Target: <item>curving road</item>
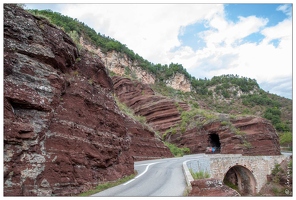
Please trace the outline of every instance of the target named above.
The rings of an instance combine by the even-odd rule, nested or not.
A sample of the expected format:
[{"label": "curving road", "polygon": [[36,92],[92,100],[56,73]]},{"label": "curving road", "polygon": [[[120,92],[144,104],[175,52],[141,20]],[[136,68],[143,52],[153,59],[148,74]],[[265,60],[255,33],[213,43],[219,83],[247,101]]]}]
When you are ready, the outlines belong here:
[{"label": "curving road", "polygon": [[144,161],[135,162],[134,166],[138,173],[138,175],[133,179],[121,185],[114,187],[93,195],[91,196],[118,196],[122,197],[127,196],[183,196],[186,187],[186,183],[184,175],[182,169],[182,163],[187,160],[191,157],[197,158],[203,155],[193,155],[189,156],[185,156],[180,158],[171,158],[154,160]]}]

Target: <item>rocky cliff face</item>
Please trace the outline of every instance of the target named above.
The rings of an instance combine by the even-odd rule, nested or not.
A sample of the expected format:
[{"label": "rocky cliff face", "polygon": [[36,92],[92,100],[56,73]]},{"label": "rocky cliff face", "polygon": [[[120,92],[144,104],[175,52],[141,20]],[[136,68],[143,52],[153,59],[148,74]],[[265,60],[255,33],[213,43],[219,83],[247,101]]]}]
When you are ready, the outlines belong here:
[{"label": "rocky cliff face", "polygon": [[166,81],[166,85],[175,89],[178,90],[185,92],[190,92],[191,90],[191,86],[190,81],[183,75],[185,74],[176,73],[175,75],[168,80]]},{"label": "rocky cliff face", "polygon": [[182,107],[184,110],[188,110],[189,106],[185,103],[181,102],[177,102],[171,99],[161,96],[157,96],[151,88],[147,85],[141,83],[137,81],[133,81],[127,78],[126,78],[116,76],[112,78],[114,85],[114,89],[116,94],[122,102],[128,106],[133,109],[136,115],[145,116],[147,123],[151,125],[154,129],[158,131],[163,132],[171,127],[175,126],[177,124],[181,121],[181,116],[178,106]]},{"label": "rocky cliff face", "polygon": [[129,73],[136,78],[145,84],[153,84],[155,83],[155,79],[154,75],[151,74],[144,70],[139,67],[139,63],[137,61],[133,61],[126,55],[125,54],[114,51],[109,51],[111,52],[103,53],[98,47],[97,49],[91,45],[81,37],[80,38],[80,43],[83,47],[96,54],[100,57],[105,66],[110,70],[116,74],[122,76],[128,73]]},{"label": "rocky cliff face", "polygon": [[147,160],[173,157],[173,155],[170,151],[163,143],[160,139],[155,137],[155,133],[145,126],[138,122],[128,118],[126,118],[125,125],[127,126],[131,139],[131,144],[130,148],[129,153],[132,157],[134,161]]},{"label": "rocky cliff face", "polygon": [[4,196],[11,196],[23,195],[28,196],[39,195],[43,196],[58,195],[74,195],[89,189],[101,182],[114,180],[134,173],[133,162],[133,156],[140,156],[144,152],[143,156],[150,157],[172,156],[169,151],[148,129],[132,121],[120,111],[113,97],[113,84],[101,59],[85,50],[78,52],[77,48],[70,38],[61,30],[50,24],[45,19],[33,16],[15,5],[5,4],[4,9]]},{"label": "rocky cliff face", "polygon": [[[83,47],[96,54],[100,57],[106,67],[113,72],[119,76],[123,76],[128,74],[134,77],[138,80],[145,84],[154,84],[156,80],[154,75],[142,69],[137,61],[132,61],[127,55],[115,51],[111,51],[106,53],[103,53],[100,48],[96,48],[83,39],[83,37],[80,37],[80,43]],[[177,73],[172,77],[168,80],[166,80],[166,85],[180,91],[187,92],[191,92],[191,85],[189,80],[183,74]]]},{"label": "rocky cliff face", "polygon": [[171,142],[179,145],[180,147],[185,146],[191,149],[191,153],[206,153],[208,147],[220,147],[220,153],[227,154],[259,155],[281,155],[280,150],[279,139],[275,129],[274,128],[271,123],[264,119],[259,117],[242,117],[240,118],[227,121],[229,122],[217,120],[206,124],[198,128],[195,128],[188,130],[183,134],[168,134],[166,139]]},{"label": "rocky cliff face", "polygon": [[[195,126],[195,128],[189,128],[183,133],[176,128],[175,132],[170,131],[165,136],[165,140],[181,147],[189,147],[191,153],[206,153],[207,147],[218,147],[220,153],[229,154],[258,155],[280,155],[280,150],[279,139],[275,129],[270,122],[262,118],[253,116],[247,117],[237,117],[234,119],[229,118],[229,116],[222,114],[215,120],[204,122],[205,118],[202,116],[194,116],[191,120],[203,125]],[[150,87],[137,81],[133,81],[127,78],[117,77],[113,77],[114,89],[116,94],[122,102],[134,110],[137,115],[144,116],[149,124],[156,130],[163,133],[172,127],[180,127],[181,117],[181,111],[187,111],[191,109],[185,102],[177,102],[162,96],[157,96]]]}]

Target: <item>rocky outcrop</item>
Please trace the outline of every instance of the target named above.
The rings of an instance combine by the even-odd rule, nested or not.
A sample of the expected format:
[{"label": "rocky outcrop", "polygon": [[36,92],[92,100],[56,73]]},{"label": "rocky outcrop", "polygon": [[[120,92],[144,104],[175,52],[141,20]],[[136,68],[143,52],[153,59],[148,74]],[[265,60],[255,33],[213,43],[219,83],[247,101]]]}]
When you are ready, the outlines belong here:
[{"label": "rocky outcrop", "polygon": [[163,132],[179,123],[181,120],[181,116],[178,106],[184,110],[188,110],[189,106],[182,102],[178,102],[168,98],[161,96],[157,96],[151,88],[147,85],[141,83],[137,81],[133,81],[127,78],[126,78],[116,76],[112,78],[114,85],[114,89],[116,94],[119,98],[121,102],[125,103],[127,106],[133,109],[136,115],[144,116],[148,124],[152,126],[156,131]]},{"label": "rocky outcrop", "polygon": [[191,86],[190,81],[186,78],[184,74],[176,73],[175,75],[168,80],[166,81],[166,85],[175,89],[178,90],[185,92],[190,92],[191,90]]},{"label": "rocky outcrop", "polygon": [[148,124],[152,126],[156,130],[163,134],[172,127],[175,127],[175,131],[167,132],[164,139],[181,147],[188,147],[191,153],[206,153],[208,147],[216,147],[218,153],[229,154],[258,155],[280,155],[280,150],[279,139],[275,129],[270,122],[262,118],[253,116],[247,117],[239,117],[232,119],[227,115],[220,114],[216,120],[211,120],[206,122],[205,117],[196,115],[191,120],[204,125],[199,125],[194,128],[188,128],[183,134],[179,128],[181,120],[181,111],[189,111],[189,106],[183,102],[177,102],[162,96],[157,96],[151,88],[145,84],[125,78],[115,76],[112,78],[115,92],[119,99],[134,111],[136,115],[144,116]]},{"label": "rocky outcrop", "polygon": [[216,179],[211,178],[207,179],[195,180],[191,182],[192,189],[189,194],[189,196],[210,196],[215,197],[220,196],[218,197],[233,196],[241,196],[237,191],[226,186],[220,181]]},{"label": "rocky outcrop", "polygon": [[249,116],[251,117],[244,117],[233,119],[215,120],[199,127],[188,130],[183,134],[178,133],[176,134],[168,134],[165,139],[181,147],[185,146],[191,149],[191,153],[206,153],[207,147],[219,147],[218,152],[225,154],[261,155],[280,155],[280,150],[279,139],[275,129],[270,122],[262,118]]},{"label": "rocky outcrop", "polygon": [[126,54],[115,51],[110,51],[106,53],[103,53],[100,48],[100,47],[96,48],[83,39],[83,37],[80,37],[80,43],[83,47],[99,56],[104,64],[108,69],[116,74],[121,76],[128,75],[132,76],[136,78],[145,84],[153,84],[155,83],[155,79],[154,75],[144,70],[140,67],[139,68],[139,63],[136,61],[131,60]]},{"label": "rocky outcrop", "polygon": [[156,159],[173,157],[173,155],[170,151],[163,143],[160,139],[156,137],[154,131],[151,130],[146,126],[137,121],[135,121],[129,118],[126,118],[125,125],[127,126],[131,139],[132,142],[130,148],[129,153],[132,157],[134,161],[146,160],[151,159],[149,160]]},{"label": "rocky outcrop", "polygon": [[[120,111],[113,97],[113,84],[101,59],[85,50],[79,52],[69,36],[42,18],[31,15],[15,5],[4,4],[4,187],[4,196],[28,196],[75,195],[91,188],[101,182],[114,180],[134,173],[134,156],[157,157],[171,156],[169,150],[146,128],[132,121]],[[132,144],[134,140],[137,144]]]},{"label": "rocky outcrop", "polygon": [[[105,66],[111,71],[120,76],[128,75],[140,81],[144,84],[153,84],[157,81],[154,75],[145,70],[143,70],[138,62],[131,59],[125,54],[114,50],[105,53],[101,51],[100,47],[96,48],[88,42],[81,37],[80,38],[80,43],[83,47],[92,52],[98,55],[102,60]],[[183,75],[185,74],[177,73],[175,75],[166,81],[166,85],[180,91],[187,92],[191,92],[191,86],[190,81]]]}]

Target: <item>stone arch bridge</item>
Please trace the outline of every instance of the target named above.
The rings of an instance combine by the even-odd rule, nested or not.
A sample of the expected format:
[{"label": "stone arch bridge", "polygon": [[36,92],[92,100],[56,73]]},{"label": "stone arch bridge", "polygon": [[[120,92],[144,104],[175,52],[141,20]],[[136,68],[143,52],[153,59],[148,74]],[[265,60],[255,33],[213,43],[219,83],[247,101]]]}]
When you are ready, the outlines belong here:
[{"label": "stone arch bridge", "polygon": [[221,183],[227,181],[234,183],[238,188],[241,194],[246,195],[253,195],[259,192],[262,187],[263,187],[267,180],[267,175],[271,174],[272,170],[275,166],[275,164],[280,163],[287,158],[285,155],[271,156],[243,156],[240,154],[215,154],[211,155],[204,155],[197,158],[185,161],[186,166],[194,172],[204,171],[210,174],[210,178],[213,178],[217,180]]}]

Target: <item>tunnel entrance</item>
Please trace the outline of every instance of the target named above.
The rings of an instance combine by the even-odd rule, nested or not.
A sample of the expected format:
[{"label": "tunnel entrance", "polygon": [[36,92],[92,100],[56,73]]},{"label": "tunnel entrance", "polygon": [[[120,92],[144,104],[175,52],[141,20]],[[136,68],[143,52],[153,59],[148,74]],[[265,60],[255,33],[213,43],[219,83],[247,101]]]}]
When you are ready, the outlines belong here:
[{"label": "tunnel entrance", "polygon": [[216,133],[213,133],[209,134],[209,140],[208,138],[209,145],[210,147],[214,147],[215,149],[215,153],[219,153],[220,151],[221,145],[219,135]]},{"label": "tunnel entrance", "polygon": [[251,171],[244,167],[239,165],[232,167],[227,171],[227,172],[224,178],[223,183],[228,186],[236,190],[243,196],[250,196],[255,195],[256,191],[256,183],[255,178]]}]

